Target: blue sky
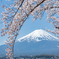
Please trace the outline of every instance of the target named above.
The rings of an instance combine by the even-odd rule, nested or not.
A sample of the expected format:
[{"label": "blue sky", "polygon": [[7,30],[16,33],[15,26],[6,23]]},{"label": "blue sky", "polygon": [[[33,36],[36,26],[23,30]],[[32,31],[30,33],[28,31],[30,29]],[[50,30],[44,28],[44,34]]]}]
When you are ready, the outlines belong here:
[{"label": "blue sky", "polygon": [[[54,29],[52,24],[48,23],[48,21],[45,21],[46,20],[46,13],[44,13],[44,15],[40,21],[39,18],[36,21],[32,22],[32,16],[29,17],[25,22],[23,25],[20,31],[19,31],[19,34],[17,38],[18,39],[32,32],[33,31],[38,29],[43,29],[43,30],[46,30],[46,28],[52,30]],[[1,18],[1,12],[3,12],[4,10],[1,6],[2,4],[5,4],[6,5],[9,6],[9,4],[10,2],[5,2],[4,0],[2,0],[2,2],[0,1],[0,18]],[[5,40],[7,39],[7,36],[2,37],[0,36],[0,45],[4,44]],[[1,35],[1,29],[3,28],[3,23],[0,24],[0,35]],[[2,22],[0,21],[0,22]],[[8,5],[7,4],[8,4]]]}]

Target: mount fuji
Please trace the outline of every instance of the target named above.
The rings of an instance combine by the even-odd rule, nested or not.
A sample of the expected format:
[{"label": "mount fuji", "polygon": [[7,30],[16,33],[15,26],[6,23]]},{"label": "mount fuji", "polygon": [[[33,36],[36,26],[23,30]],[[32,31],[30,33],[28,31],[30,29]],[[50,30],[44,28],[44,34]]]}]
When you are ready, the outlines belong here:
[{"label": "mount fuji", "polygon": [[59,41],[59,39],[57,37],[53,36],[47,32],[41,29],[40,30],[36,30],[23,37],[17,40],[20,42],[26,41],[25,40],[29,42],[32,41],[38,42],[44,40],[57,41]]},{"label": "mount fuji", "polygon": [[[14,48],[14,54],[15,56],[24,55],[34,55],[47,54],[59,55],[59,48],[58,47],[59,43],[59,39],[56,37],[41,29],[37,30],[36,30],[21,38],[16,41]],[[2,56],[6,54],[5,48],[6,50],[7,46],[8,45],[3,44],[5,45],[1,45],[0,48],[0,56]],[[3,52],[2,53],[2,51],[3,51]]]}]

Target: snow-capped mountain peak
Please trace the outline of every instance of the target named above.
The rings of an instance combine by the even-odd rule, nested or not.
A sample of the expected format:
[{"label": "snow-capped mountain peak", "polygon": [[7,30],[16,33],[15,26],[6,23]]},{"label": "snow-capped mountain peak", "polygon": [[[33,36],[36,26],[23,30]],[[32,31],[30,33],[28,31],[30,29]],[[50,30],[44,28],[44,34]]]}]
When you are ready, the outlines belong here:
[{"label": "snow-capped mountain peak", "polygon": [[[15,42],[15,46],[14,46],[15,47],[14,50],[15,51],[14,54],[15,56],[19,56],[19,55],[41,55],[41,54],[51,54],[51,55],[59,55],[59,41],[57,37],[53,36],[47,32],[41,29],[40,30],[36,30],[28,34],[29,34],[19,39],[19,38],[17,42]],[[5,56],[6,53],[5,49],[8,47],[7,45],[4,44],[4,45],[2,45],[0,46],[0,56],[3,56],[4,55]],[[53,40],[51,41],[51,40]],[[27,41],[29,41],[27,42]],[[28,42],[30,42],[28,43]],[[33,42],[34,41],[34,42]],[[3,52],[2,52],[3,51]]]},{"label": "snow-capped mountain peak", "polygon": [[53,36],[47,32],[41,29],[37,30],[36,30],[23,37],[17,40],[20,42],[27,40],[28,42],[32,41],[36,41],[39,42],[37,41],[48,40],[52,40],[59,41],[57,37]]}]

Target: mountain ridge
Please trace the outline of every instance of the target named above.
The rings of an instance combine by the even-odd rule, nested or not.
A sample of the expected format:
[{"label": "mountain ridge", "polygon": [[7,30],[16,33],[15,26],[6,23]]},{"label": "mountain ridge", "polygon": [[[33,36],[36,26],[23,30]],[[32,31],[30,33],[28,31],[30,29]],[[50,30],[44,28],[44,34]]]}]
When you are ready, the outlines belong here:
[{"label": "mountain ridge", "polygon": [[[57,37],[53,36],[47,32],[43,30],[39,29],[41,30],[36,30],[25,36],[19,39],[15,42],[14,50],[14,54],[15,56],[24,55],[34,55],[47,54],[59,55],[59,50],[58,45],[59,47],[59,41]],[[4,57],[7,52],[5,50],[7,47],[7,45],[3,44],[5,45],[1,45],[0,48],[0,56],[3,56],[4,54]],[[3,52],[2,53],[2,51],[3,51]]]}]

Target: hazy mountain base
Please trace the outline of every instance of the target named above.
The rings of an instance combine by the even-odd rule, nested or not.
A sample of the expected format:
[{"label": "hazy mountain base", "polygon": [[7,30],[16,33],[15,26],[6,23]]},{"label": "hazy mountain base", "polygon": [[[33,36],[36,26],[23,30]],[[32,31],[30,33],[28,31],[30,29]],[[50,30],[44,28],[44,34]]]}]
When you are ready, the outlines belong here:
[{"label": "hazy mountain base", "polygon": [[[59,48],[57,47],[59,44],[59,42],[55,41],[51,41],[43,40],[44,41],[36,42],[31,42],[33,41],[29,42],[26,41],[22,42],[16,42],[15,45],[14,50],[14,54],[15,56],[24,55],[37,55],[46,54],[59,55]],[[3,56],[1,57],[6,56],[7,51],[6,53],[5,49],[7,48],[7,45],[4,45],[0,46],[0,56]],[[43,43],[43,44],[42,45],[42,43]]]},{"label": "hazy mountain base", "polygon": [[[15,49],[14,52],[15,55],[18,54],[18,56],[21,55],[37,55],[46,54],[59,55],[59,48],[57,47],[59,44],[59,42],[55,41],[51,41],[43,40],[44,41],[36,42],[26,42],[28,41],[20,42],[16,42],[14,49]],[[43,43],[43,44],[42,45],[42,43]],[[18,45],[18,46],[17,47],[17,45]]]}]

